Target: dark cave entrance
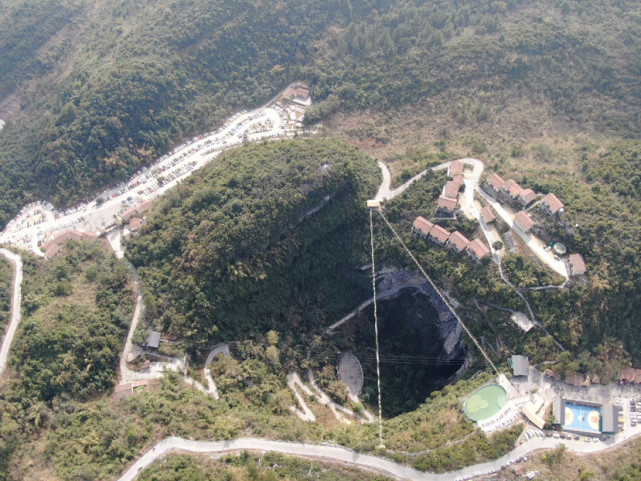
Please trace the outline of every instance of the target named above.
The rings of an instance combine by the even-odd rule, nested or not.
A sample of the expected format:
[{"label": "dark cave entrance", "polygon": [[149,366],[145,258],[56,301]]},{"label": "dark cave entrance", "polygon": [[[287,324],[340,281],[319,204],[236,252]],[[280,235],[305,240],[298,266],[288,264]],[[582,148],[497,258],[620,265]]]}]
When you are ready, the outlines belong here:
[{"label": "dark cave entrance", "polygon": [[[439,323],[438,313],[427,295],[415,290],[406,289],[396,298],[378,303],[380,353],[381,357],[381,384],[383,413],[387,417],[391,417],[414,410],[434,391],[442,389],[463,364],[466,356],[465,348],[459,336],[455,348],[448,354],[444,348],[444,328],[452,329],[452,324]],[[360,361],[364,372],[364,383],[361,399],[372,407],[377,405],[375,342],[373,307],[370,307],[351,323],[345,332],[352,341],[349,348]],[[456,322],[454,319],[444,323]]]}]

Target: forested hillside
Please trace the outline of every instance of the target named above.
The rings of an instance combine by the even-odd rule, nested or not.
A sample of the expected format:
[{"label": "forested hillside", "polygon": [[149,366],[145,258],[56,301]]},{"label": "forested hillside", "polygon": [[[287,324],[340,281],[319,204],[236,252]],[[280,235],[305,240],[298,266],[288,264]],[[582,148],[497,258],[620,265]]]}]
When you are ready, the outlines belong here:
[{"label": "forested hillside", "polygon": [[274,329],[304,337],[337,318],[366,296],[368,285],[366,273],[356,269],[368,260],[366,200],[375,193],[380,173],[373,159],[356,149],[334,141],[293,140],[283,142],[251,145],[229,152],[169,193],[154,210],[141,234],[130,243],[126,255],[140,270],[146,293],[147,317],[152,325],[179,338],[191,352],[204,348],[215,339],[244,339]]},{"label": "forested hillside", "polygon": [[386,115],[395,109],[438,100],[451,110],[430,120],[447,126],[448,117],[490,126],[495,114],[526,98],[532,104],[511,120],[518,126],[535,112],[553,123],[593,134],[632,135],[639,133],[639,17],[639,3],[632,0],[614,2],[542,0],[478,1],[341,0],[286,3],[270,0],[263,2],[163,0],[144,2],[102,0],[98,2],[53,0],[34,5],[23,1],[4,6],[1,12],[0,48],[11,53],[0,63],[0,100],[10,93],[20,99],[21,111],[11,117],[0,138],[0,220],[6,221],[26,200],[45,197],[63,203],[77,201],[136,170],[183,137],[215,126],[233,109],[263,102],[293,79],[309,80],[318,105],[309,112],[309,120],[322,119],[337,111],[352,112],[368,109]]}]

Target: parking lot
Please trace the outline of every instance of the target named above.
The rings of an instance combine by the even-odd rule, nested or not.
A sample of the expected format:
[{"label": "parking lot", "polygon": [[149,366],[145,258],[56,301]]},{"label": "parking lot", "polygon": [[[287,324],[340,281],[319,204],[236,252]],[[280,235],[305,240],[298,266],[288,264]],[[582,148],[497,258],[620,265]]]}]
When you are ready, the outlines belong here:
[{"label": "parking lot", "polygon": [[38,247],[56,233],[73,227],[98,234],[118,222],[119,216],[128,209],[159,196],[182,180],[213,160],[223,151],[247,141],[258,141],[292,136],[301,129],[305,107],[298,105],[284,105],[275,102],[250,112],[244,110],[233,115],[219,128],[191,138],[159,158],[151,165],[137,171],[128,181],[113,185],[101,192],[90,202],[60,212],[51,203],[44,201],[32,203],[21,210],[0,233],[0,242],[33,251],[42,256]]}]

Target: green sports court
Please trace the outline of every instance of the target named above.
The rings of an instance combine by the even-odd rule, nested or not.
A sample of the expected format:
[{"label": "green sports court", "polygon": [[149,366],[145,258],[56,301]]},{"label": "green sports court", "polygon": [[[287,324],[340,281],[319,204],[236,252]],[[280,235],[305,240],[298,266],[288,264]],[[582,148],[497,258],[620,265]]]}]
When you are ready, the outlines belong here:
[{"label": "green sports court", "polygon": [[471,395],[465,403],[464,409],[467,416],[474,421],[482,421],[490,418],[500,412],[507,402],[507,391],[502,387],[496,384],[492,384],[480,388]]}]

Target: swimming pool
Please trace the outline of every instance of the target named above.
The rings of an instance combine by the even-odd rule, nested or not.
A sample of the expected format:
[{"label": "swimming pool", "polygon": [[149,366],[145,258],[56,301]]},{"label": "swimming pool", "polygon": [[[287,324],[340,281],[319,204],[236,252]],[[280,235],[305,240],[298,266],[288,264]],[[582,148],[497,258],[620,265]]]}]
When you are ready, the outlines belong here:
[{"label": "swimming pool", "polygon": [[466,401],[464,409],[467,416],[474,421],[482,421],[495,415],[504,407],[507,402],[507,393],[503,387],[495,384],[491,384],[483,387],[474,392]]}]

